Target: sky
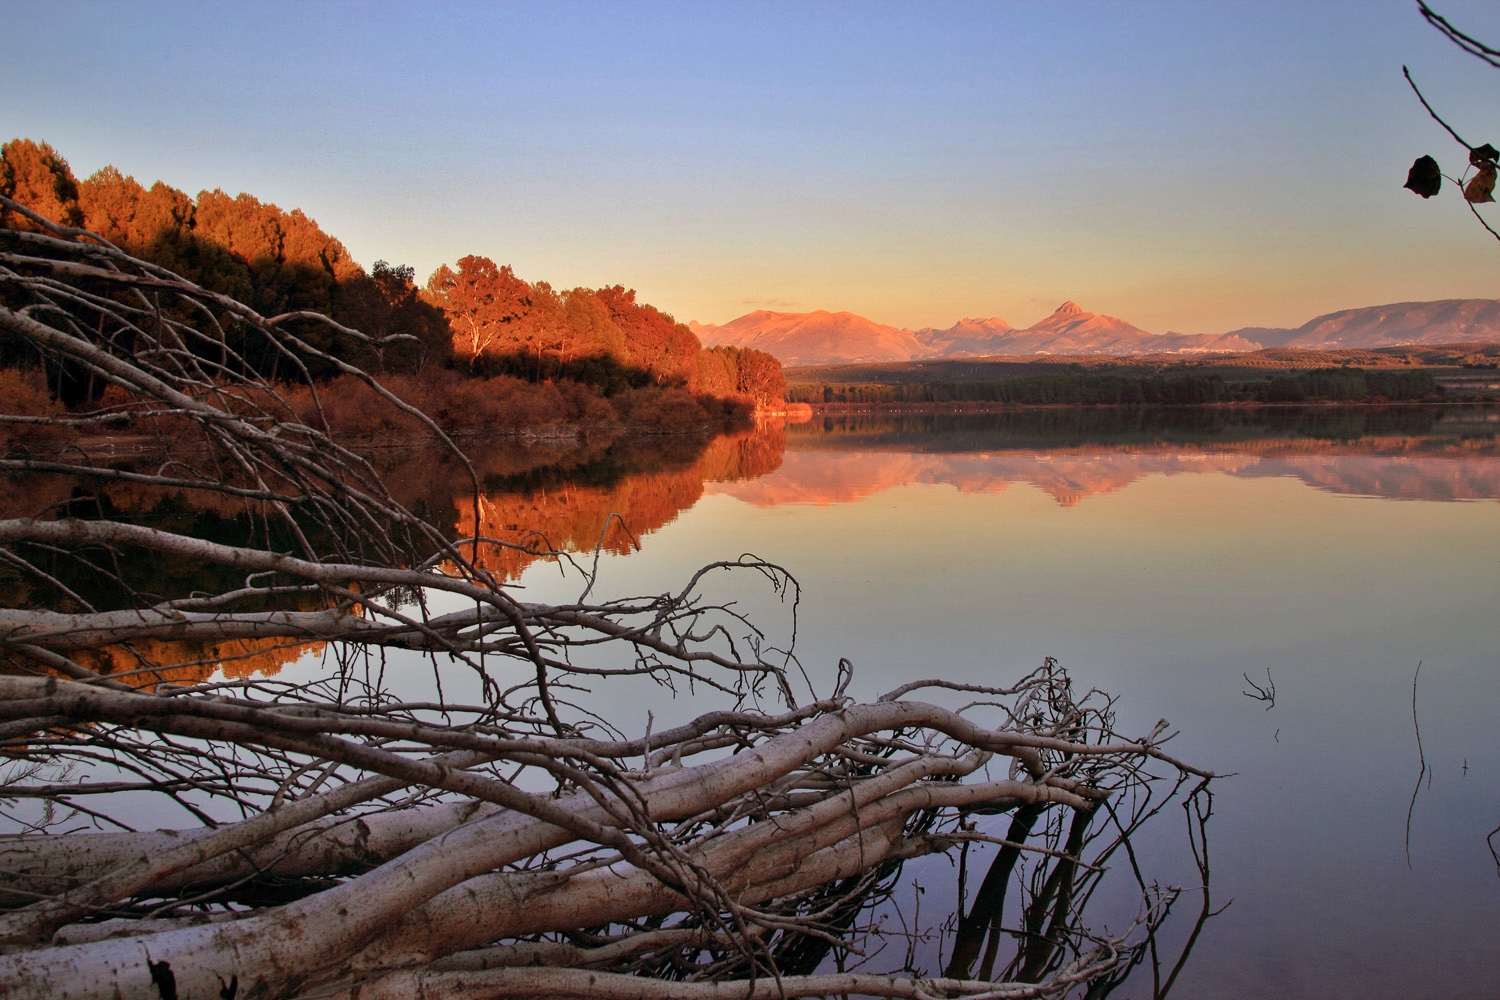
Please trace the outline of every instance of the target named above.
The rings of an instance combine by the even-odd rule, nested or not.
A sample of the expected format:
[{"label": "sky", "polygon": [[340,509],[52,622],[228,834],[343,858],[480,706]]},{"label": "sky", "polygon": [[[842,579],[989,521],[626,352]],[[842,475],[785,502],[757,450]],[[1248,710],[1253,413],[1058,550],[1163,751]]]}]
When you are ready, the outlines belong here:
[{"label": "sky", "polygon": [[[367,266],[377,259],[414,266],[421,280],[440,264],[478,253],[559,287],[624,284],[680,320],[722,323],[751,310],[846,310],[901,327],[948,326],[961,317],[1000,317],[1026,327],[1068,299],[1155,332],[1215,333],[1246,326],[1296,326],[1325,311],[1399,301],[1500,296],[1500,244],[1478,227],[1453,189],[1427,203],[1401,188],[1412,159],[1429,152],[1452,174],[1466,158],[1408,91],[1400,69],[1406,63],[1431,101],[1470,142],[1500,141],[1500,72],[1446,43],[1408,0],[1058,3],[82,3],[0,0],[0,135],[49,141],[82,177],[109,164],[147,184],[159,179],[192,193],[216,187],[305,211]],[[1437,9],[1470,33],[1500,45],[1500,5],[1480,0],[1435,0]]]}]

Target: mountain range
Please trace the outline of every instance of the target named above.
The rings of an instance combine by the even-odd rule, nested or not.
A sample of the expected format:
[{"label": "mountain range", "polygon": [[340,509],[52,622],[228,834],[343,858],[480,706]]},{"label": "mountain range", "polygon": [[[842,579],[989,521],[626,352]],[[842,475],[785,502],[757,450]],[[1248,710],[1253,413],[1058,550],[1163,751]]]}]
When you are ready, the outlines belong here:
[{"label": "mountain range", "polygon": [[790,313],[758,310],[721,325],[689,323],[704,346],[728,345],[753,348],[775,355],[786,366],[993,356],[1241,352],[1280,347],[1326,350],[1424,344],[1500,341],[1500,300],[1462,299],[1427,302],[1408,302],[1344,310],[1320,316],[1297,328],[1248,327],[1221,334],[1153,334],[1115,317],[1088,312],[1069,300],[1045,319],[1022,330],[999,318],[963,318],[948,328],[905,329],[882,324],[848,312]]}]

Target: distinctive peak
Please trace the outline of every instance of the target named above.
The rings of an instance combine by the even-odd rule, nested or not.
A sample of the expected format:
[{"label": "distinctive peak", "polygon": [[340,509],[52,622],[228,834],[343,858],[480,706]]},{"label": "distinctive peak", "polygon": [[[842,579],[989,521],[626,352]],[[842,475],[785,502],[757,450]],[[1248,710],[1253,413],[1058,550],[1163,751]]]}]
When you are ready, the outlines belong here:
[{"label": "distinctive peak", "polygon": [[1083,312],[1082,308],[1074,301],[1068,300],[1056,309],[1053,316],[1065,316],[1078,314]]}]

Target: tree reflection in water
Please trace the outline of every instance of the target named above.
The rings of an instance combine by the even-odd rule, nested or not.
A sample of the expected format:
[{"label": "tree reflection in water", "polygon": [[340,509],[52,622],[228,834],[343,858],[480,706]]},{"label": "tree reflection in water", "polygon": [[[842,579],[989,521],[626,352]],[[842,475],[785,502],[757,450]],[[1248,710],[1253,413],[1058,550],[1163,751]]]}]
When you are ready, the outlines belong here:
[{"label": "tree reflection in water", "polygon": [[[1000,850],[989,866],[969,910],[960,917],[945,975],[956,978],[993,979],[998,960],[1006,959],[998,979],[1035,983],[1100,944],[1084,930],[1083,912],[1116,854],[1123,854],[1143,896],[1142,935],[1129,949],[1129,960],[1089,983],[1086,997],[1108,996],[1144,963],[1150,964],[1152,998],[1166,997],[1186,963],[1206,921],[1218,911],[1212,910],[1207,835],[1213,797],[1208,780],[1199,780],[1180,802],[1188,817],[1188,840],[1201,882],[1200,886],[1163,888],[1146,882],[1131,843],[1131,836],[1170,803],[1178,800],[1183,784],[1180,780],[1161,803],[1149,804],[1150,792],[1125,822],[1117,805],[1111,803],[1093,812],[1049,816],[1039,837],[1044,852],[1030,871],[1015,872],[1037,820],[1044,818],[1045,806],[1016,809]],[[1201,899],[1198,916],[1175,958],[1165,957],[1160,933],[1167,916],[1184,894]],[[1005,899],[1013,884],[1021,914],[1009,928],[1005,925]]]},{"label": "tree reflection in water", "polygon": [[[537,444],[503,440],[472,448],[471,457],[486,487],[476,498],[467,471],[448,456],[431,457],[422,449],[395,444],[374,450],[369,458],[397,498],[411,509],[427,513],[452,539],[489,538],[474,554],[477,563],[504,579],[513,579],[536,560],[598,549],[623,554],[642,536],[662,527],[703,496],[705,482],[726,482],[763,475],[780,465],[786,434],[778,423],[709,438],[693,434],[623,437],[607,434]],[[273,547],[288,549],[290,540],[274,523],[269,527],[232,498],[204,490],[192,494],[129,482],[87,482],[66,475],[0,476],[0,519],[49,512],[80,518],[106,518],[236,545],[269,530]],[[0,603],[7,607],[73,609],[80,600],[100,610],[129,607],[144,595],[156,601],[231,588],[237,573],[205,563],[147,551],[119,561],[103,554],[33,555],[54,582],[50,585],[0,562]],[[324,649],[324,643],[265,639],[234,639],[216,642],[144,640],[77,653],[87,667],[135,686],[202,681],[219,672],[228,679],[274,675],[285,665]],[[258,603],[265,609],[312,611],[325,606],[318,594],[289,591]],[[158,456],[145,453],[121,458],[114,466],[126,472],[148,467]],[[317,524],[301,527],[316,542],[322,541]]]}]

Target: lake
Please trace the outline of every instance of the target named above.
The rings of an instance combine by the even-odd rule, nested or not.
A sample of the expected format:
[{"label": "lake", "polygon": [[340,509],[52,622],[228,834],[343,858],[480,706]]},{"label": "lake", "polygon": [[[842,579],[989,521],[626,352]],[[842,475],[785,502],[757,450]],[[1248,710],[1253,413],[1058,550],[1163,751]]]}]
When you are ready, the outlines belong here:
[{"label": "lake", "polygon": [[[1122,731],[1145,733],[1162,716],[1173,724],[1173,753],[1221,773],[1209,830],[1214,904],[1233,903],[1207,923],[1175,990],[1177,996],[1378,997],[1492,995],[1500,962],[1500,867],[1485,840],[1500,820],[1500,414],[1482,409],[1323,409],[1302,410],[1064,411],[970,415],[859,415],[815,420],[712,444],[704,456],[673,469],[492,493],[492,528],[521,523],[524,512],[586,550],[605,532],[599,586],[608,594],[675,590],[699,564],[749,551],[788,567],[801,583],[795,651],[815,684],[828,685],[840,656],[854,663],[856,695],[872,696],[919,676],[998,685],[1055,656],[1082,685],[1115,694]],[[1186,857],[1184,814],[1170,807],[1136,846],[1163,879],[1196,884]],[[694,714],[693,697],[610,690],[614,722],[626,726]],[[515,568],[530,600],[576,597],[577,582],[541,562]],[[952,867],[941,859],[907,869],[925,887],[924,912],[954,902]],[[744,607],[786,628],[788,609],[750,589]],[[612,510],[634,531],[639,550],[603,521]],[[1274,704],[1254,697],[1250,682],[1275,690]]]},{"label": "lake", "polygon": [[[852,414],[719,436],[504,438],[466,443],[484,488],[476,502],[467,470],[440,455],[385,448],[372,459],[399,499],[452,533],[522,540],[537,531],[577,567],[509,548],[482,557],[531,601],[573,602],[597,561],[593,599],[678,591],[700,565],[750,552],[788,568],[801,586],[793,604],[751,572],[713,574],[703,588],[766,629],[766,648],[792,646],[811,690],[830,693],[843,657],[854,665],[853,695],[866,700],[919,677],[1003,687],[1054,656],[1082,689],[1112,695],[1120,733],[1139,737],[1169,719],[1172,754],[1218,773],[1208,834],[1213,907],[1171,995],[1193,997],[1397,997],[1493,995],[1500,955],[1500,795],[1500,410],[1479,407],[1042,410],[981,414]],[[1141,829],[1132,844],[1143,878],[1185,890],[1159,938],[1168,967],[1188,941],[1203,884],[1189,850],[1187,814],[1174,802]],[[950,858],[908,862],[886,907],[889,925],[919,915],[932,934],[911,943],[911,965],[936,974],[951,953],[959,887]],[[620,677],[566,697],[628,733],[660,729],[725,704],[722,696]],[[97,503],[154,524],[234,539],[248,529],[233,508],[198,507],[112,485]],[[271,672],[290,682],[326,676],[329,651],[321,644],[249,643],[215,652],[230,677]],[[480,697],[474,674],[395,651],[384,676],[390,694],[418,702],[432,697],[435,674],[456,702]],[[1137,915],[1141,896],[1121,854],[1087,904],[1089,926],[1118,933]],[[0,499],[20,511],[79,501],[71,479],[38,477]],[[191,562],[146,559],[120,567],[167,593],[200,587]],[[968,852],[968,900],[996,848],[979,844]],[[138,811],[131,822],[162,824],[159,805],[143,796]],[[978,816],[981,832],[1005,836],[1008,816]],[[200,680],[216,667],[206,659],[169,679]],[[1118,995],[1151,995],[1145,968]],[[879,964],[901,967],[899,941]]]}]

